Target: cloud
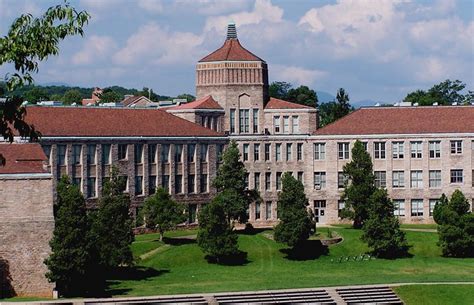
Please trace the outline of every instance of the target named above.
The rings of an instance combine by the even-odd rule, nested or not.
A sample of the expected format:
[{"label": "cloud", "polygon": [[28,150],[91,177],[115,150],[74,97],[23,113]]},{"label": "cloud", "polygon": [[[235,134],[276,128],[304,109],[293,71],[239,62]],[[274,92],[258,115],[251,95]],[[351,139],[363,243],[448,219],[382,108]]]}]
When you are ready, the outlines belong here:
[{"label": "cloud", "polygon": [[313,86],[316,80],[322,79],[326,74],[326,72],[314,69],[308,69],[300,67],[292,66],[276,65],[272,65],[272,73],[276,75],[275,80],[287,81],[295,85],[302,85]]},{"label": "cloud", "polygon": [[254,1],[248,0],[234,0],[230,1],[214,0],[195,0],[191,1],[187,0],[178,0],[174,2],[175,6],[181,9],[188,8],[192,8],[196,12],[202,15],[214,15],[227,14],[231,12],[241,10],[246,8]]},{"label": "cloud", "polygon": [[107,55],[111,54],[117,47],[116,43],[111,37],[107,36],[91,35],[85,42],[82,49],[78,52],[73,55],[72,59],[72,63],[76,65],[80,65],[89,64],[101,60],[101,61],[105,60]]},{"label": "cloud", "polygon": [[161,13],[163,10],[163,5],[161,1],[162,0],[139,0],[138,2],[138,6],[150,12],[155,13]]}]

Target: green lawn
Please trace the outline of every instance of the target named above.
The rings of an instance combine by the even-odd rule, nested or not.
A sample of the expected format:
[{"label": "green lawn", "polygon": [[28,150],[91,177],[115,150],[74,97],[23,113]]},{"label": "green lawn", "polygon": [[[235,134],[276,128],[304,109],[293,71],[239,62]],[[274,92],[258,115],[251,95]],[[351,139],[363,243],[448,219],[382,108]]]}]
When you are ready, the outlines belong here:
[{"label": "green lawn", "polygon": [[[247,261],[244,265],[228,266],[209,264],[198,246],[190,240],[180,243],[175,240],[169,240],[173,245],[164,247],[157,253],[140,261],[138,270],[132,274],[118,275],[109,281],[112,295],[146,295],[187,293],[295,288],[360,284],[411,282],[474,281],[474,259],[456,259],[440,257],[440,251],[436,244],[437,240],[437,233],[407,231],[408,240],[414,246],[411,250],[412,257],[395,260],[385,260],[379,259],[370,261],[337,263],[331,261],[341,256],[358,255],[367,251],[367,247],[359,240],[360,231],[345,227],[332,228],[345,239],[341,244],[330,246],[329,254],[306,260],[290,260],[280,250],[286,248],[264,236],[264,232],[254,235],[239,235],[240,249],[248,253]],[[139,235],[132,249],[142,255],[146,250],[158,248],[164,244],[156,241],[158,235]],[[170,236],[174,234],[185,235],[195,234],[195,230],[184,233],[170,232]],[[307,250],[310,256],[314,254],[314,250]],[[327,232],[322,228],[322,233]]]},{"label": "green lawn", "polygon": [[407,286],[401,286],[394,288],[395,291],[407,305],[472,305],[474,302],[474,285],[411,285]]}]

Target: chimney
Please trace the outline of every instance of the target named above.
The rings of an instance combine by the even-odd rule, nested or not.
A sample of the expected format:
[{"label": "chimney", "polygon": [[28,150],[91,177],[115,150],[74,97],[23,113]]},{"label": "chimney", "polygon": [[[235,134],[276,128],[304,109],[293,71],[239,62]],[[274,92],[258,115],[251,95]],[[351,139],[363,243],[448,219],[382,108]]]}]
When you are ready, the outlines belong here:
[{"label": "chimney", "polygon": [[237,35],[236,26],[234,22],[230,22],[227,27],[227,40],[232,39],[237,39]]}]

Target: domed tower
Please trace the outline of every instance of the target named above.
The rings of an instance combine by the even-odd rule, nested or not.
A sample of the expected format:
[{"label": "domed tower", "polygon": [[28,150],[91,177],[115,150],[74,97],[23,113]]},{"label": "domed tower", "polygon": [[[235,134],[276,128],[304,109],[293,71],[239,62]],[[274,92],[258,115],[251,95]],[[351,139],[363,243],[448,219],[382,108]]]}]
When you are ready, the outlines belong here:
[{"label": "domed tower", "polygon": [[223,45],[218,49],[200,60],[197,65],[196,78],[196,91],[197,99],[210,95],[218,102],[225,111],[224,130],[234,134],[258,134],[263,132],[263,108],[269,97],[268,90],[268,72],[266,62],[243,47],[238,40],[235,24],[230,22],[227,29],[227,37]]}]

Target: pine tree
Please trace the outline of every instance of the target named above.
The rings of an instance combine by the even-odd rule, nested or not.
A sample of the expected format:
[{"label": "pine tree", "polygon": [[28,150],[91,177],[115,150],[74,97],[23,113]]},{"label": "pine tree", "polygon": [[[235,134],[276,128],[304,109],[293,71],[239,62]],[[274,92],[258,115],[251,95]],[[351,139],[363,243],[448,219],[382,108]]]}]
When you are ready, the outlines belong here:
[{"label": "pine tree", "polygon": [[343,198],[345,198],[345,207],[342,212],[342,217],[352,219],[354,228],[361,228],[368,216],[369,199],[376,189],[375,186],[375,179],[373,171],[373,166],[370,155],[365,149],[362,143],[357,140],[354,145],[352,151],[352,161],[343,166],[343,174],[348,177],[349,181],[344,190]]},{"label": "pine tree", "polygon": [[74,185],[70,182],[68,177],[62,177],[57,186],[57,211],[55,217],[55,226],[50,244],[52,252],[50,257],[44,261],[49,270],[46,275],[49,281],[56,282],[56,288],[63,296],[72,296],[83,295],[90,287],[94,266],[90,253],[91,245],[89,238],[89,225],[86,210],[85,201],[78,187]]},{"label": "pine tree", "polygon": [[100,198],[98,211],[93,214],[93,218],[92,233],[99,261],[104,268],[109,269],[124,265],[131,265],[133,262],[133,257],[130,246],[134,239],[134,235],[132,229],[133,222],[129,211],[130,203],[130,198],[122,192],[125,181],[118,175],[118,169],[112,168],[110,180],[106,181]]},{"label": "pine tree", "polygon": [[289,173],[285,173],[282,178],[282,190],[278,195],[278,214],[280,219],[280,223],[275,228],[274,236],[276,241],[287,244],[289,246],[294,248],[300,245],[309,238],[313,226],[307,209],[308,201],[304,192],[304,187],[302,183],[296,179]]},{"label": "pine tree", "polygon": [[386,190],[378,188],[370,198],[369,203],[369,210],[368,217],[363,226],[363,234],[360,238],[364,241],[367,242],[369,247],[372,248],[372,253],[378,257],[391,258],[406,256],[409,248],[404,232],[400,228],[399,220],[394,215],[394,207],[393,203],[388,197]]},{"label": "pine tree", "polygon": [[335,110],[334,117],[335,120],[341,118],[350,113],[351,109],[351,105],[349,103],[349,97],[348,95],[343,88],[340,88],[337,93],[336,97],[337,101],[337,106]]},{"label": "pine tree", "polygon": [[185,207],[184,205],[180,204],[173,200],[165,188],[158,188],[154,195],[146,199],[143,208],[141,215],[144,219],[146,226],[150,228],[156,228],[160,234],[160,241],[163,241],[164,232],[173,228],[178,224],[182,223],[186,220]]}]

